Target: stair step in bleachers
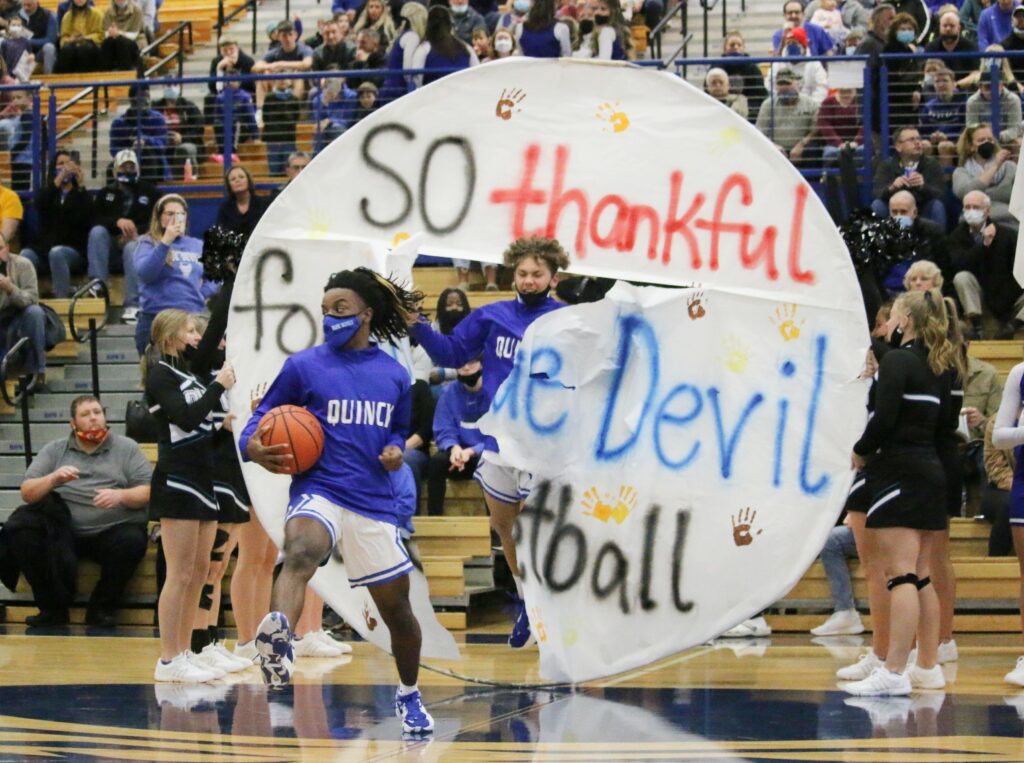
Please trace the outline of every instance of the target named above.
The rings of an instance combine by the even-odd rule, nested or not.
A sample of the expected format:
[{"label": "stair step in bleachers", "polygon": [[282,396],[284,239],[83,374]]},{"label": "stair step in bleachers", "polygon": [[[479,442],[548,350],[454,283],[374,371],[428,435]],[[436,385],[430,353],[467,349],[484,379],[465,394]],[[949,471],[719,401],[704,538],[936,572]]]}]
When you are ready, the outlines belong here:
[{"label": "stair step in bleachers", "polygon": [[974,357],[985,361],[993,365],[1004,379],[1013,366],[1024,360],[1024,341],[1018,340],[1005,340],[1001,341],[972,341],[969,346],[969,354]]}]

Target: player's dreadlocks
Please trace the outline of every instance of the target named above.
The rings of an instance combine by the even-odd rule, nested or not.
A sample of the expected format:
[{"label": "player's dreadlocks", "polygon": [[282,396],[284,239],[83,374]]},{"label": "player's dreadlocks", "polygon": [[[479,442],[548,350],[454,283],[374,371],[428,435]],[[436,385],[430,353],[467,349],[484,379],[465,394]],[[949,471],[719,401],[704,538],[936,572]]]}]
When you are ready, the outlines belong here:
[{"label": "player's dreadlocks", "polygon": [[401,286],[365,267],[360,267],[353,270],[340,271],[331,275],[325,287],[324,292],[336,288],[346,288],[356,292],[365,303],[373,312],[370,327],[370,334],[380,342],[396,342],[408,333],[407,325],[409,316],[415,313],[423,296],[421,292],[407,290]]}]

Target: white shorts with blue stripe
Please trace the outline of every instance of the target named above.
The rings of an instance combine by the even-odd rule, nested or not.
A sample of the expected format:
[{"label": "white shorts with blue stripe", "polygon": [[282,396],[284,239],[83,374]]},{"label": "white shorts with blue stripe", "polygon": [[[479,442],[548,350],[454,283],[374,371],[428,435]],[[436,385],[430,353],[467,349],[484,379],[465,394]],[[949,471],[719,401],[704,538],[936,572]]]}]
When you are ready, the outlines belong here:
[{"label": "white shorts with blue stripe", "polygon": [[287,509],[286,522],[298,517],[305,517],[319,521],[325,528],[330,536],[332,546],[339,546],[350,585],[354,587],[376,585],[392,581],[411,572],[413,565],[399,535],[399,530],[395,525],[368,517],[337,505],[317,494],[303,494]]},{"label": "white shorts with blue stripe", "polygon": [[530,473],[500,463],[500,457],[492,451],[484,451],[473,477],[487,494],[503,502],[516,504],[529,496],[532,477]]}]

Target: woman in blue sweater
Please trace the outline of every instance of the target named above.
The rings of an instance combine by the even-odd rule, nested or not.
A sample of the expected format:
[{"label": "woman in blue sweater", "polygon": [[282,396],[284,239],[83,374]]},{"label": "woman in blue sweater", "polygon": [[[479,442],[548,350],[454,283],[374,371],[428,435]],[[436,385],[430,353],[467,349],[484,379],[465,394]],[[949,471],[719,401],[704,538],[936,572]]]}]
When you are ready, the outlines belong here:
[{"label": "woman in blue sweater", "polygon": [[204,281],[201,260],[203,241],[186,235],[188,203],[179,195],[169,194],[162,197],[155,205],[148,234],[141,237],[134,259],[135,268],[140,286],[140,310],[135,337],[138,352],[141,356],[150,340],[150,331],[153,320],[162,309],[176,308],[191,313],[199,313],[205,311],[205,298],[217,292],[217,285]]}]

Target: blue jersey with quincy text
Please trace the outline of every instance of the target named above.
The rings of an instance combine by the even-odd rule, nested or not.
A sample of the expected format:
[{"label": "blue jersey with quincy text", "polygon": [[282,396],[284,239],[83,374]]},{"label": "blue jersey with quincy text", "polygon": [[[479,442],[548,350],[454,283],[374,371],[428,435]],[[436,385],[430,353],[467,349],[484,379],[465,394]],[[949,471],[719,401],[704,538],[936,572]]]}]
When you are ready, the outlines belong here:
[{"label": "blue jersey with quincy text", "polygon": [[[448,368],[457,368],[478,357],[482,357],[482,389],[488,400],[493,401],[496,391],[511,372],[516,352],[524,334],[531,323],[542,316],[565,305],[549,297],[537,307],[528,307],[519,298],[492,303],[473,310],[455,328],[451,335],[445,335],[433,330],[428,323],[416,323],[410,331],[438,366]],[[497,452],[498,448],[492,437],[485,437],[484,449]]]},{"label": "blue jersey with quincy text", "polygon": [[290,495],[292,500],[306,493],[316,493],[338,505],[374,519],[399,524],[402,520],[402,510],[397,507],[391,477],[378,458],[388,444],[403,449],[410,429],[411,409],[411,387],[408,371],[375,346],[362,350],[337,350],[322,344],[289,357],[242,432],[239,445],[243,459],[247,460],[246,447],[262,416],[276,406],[290,404],[304,407],[316,416],[324,432],[324,450],[318,462],[306,472],[292,477]]}]

